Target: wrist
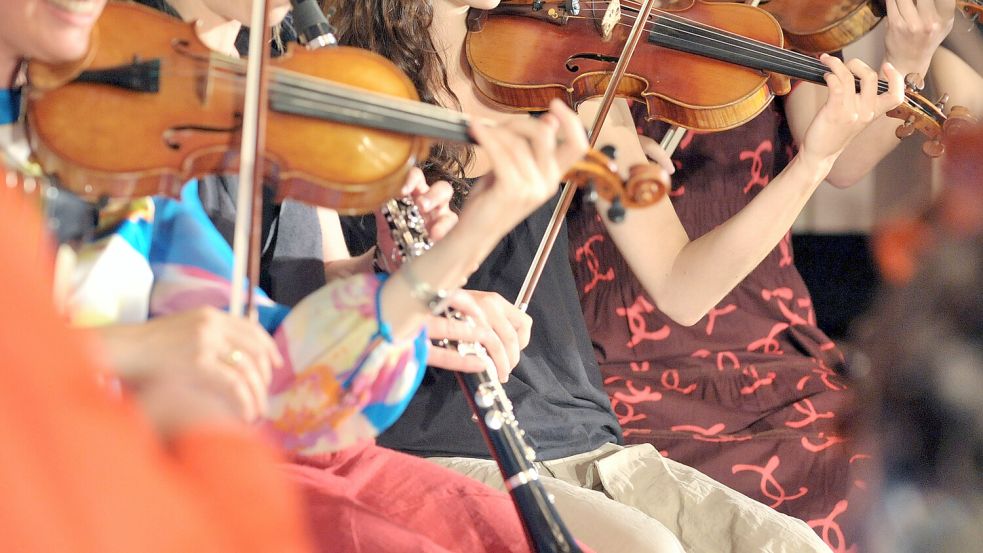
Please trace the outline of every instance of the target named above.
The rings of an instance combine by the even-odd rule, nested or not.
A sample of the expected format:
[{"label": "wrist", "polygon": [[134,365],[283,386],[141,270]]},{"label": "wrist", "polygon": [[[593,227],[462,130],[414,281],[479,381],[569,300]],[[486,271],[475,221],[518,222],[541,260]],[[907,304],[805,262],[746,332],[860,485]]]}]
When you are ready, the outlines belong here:
[{"label": "wrist", "polygon": [[393,272],[393,265],[390,260],[389,257],[382,252],[382,248],[378,245],[374,246],[370,256],[371,262],[371,272],[378,274],[383,273],[389,274]]},{"label": "wrist", "polygon": [[97,327],[90,329],[99,337],[98,342],[113,374],[125,381],[139,380],[144,374],[146,368],[142,366],[140,353],[138,345],[141,341],[133,331],[134,325],[125,325],[118,324]]},{"label": "wrist", "polygon": [[805,148],[801,148],[798,153],[792,160],[789,165],[795,170],[803,172],[807,177],[807,181],[813,181],[817,184],[821,182],[827,177],[840,154],[843,150],[830,154],[825,155],[812,152]]},{"label": "wrist", "polygon": [[[925,80],[932,58],[931,54],[927,56],[923,55],[915,58],[893,55],[888,51],[885,56],[884,61],[895,67],[902,76],[906,76],[910,74],[915,73]],[[884,77],[883,72],[880,72],[880,76]]]}]

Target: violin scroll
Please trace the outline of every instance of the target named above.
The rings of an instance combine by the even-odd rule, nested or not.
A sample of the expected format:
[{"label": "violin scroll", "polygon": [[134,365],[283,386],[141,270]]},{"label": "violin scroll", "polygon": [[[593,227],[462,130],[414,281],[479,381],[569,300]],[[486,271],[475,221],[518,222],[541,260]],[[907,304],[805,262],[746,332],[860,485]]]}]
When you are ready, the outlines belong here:
[{"label": "violin scroll", "polygon": [[949,99],[948,94],[942,94],[939,99],[933,102],[921,94],[925,82],[920,75],[912,73],[905,77],[906,94],[903,103],[887,113],[888,116],[903,120],[902,124],[896,129],[895,134],[898,139],[903,139],[912,135],[917,131],[922,133],[927,139],[922,148],[924,153],[931,157],[939,157],[944,153],[946,140],[952,130],[974,121],[974,118],[967,109],[961,106],[954,106],[946,113],[946,105]]},{"label": "violin scroll", "polygon": [[599,197],[611,202],[607,217],[616,224],[625,218],[625,209],[645,207],[655,204],[665,196],[668,188],[664,172],[657,165],[651,164],[636,165],[630,168],[627,180],[623,180],[618,174],[617,166],[609,155],[592,149],[581,161],[577,162],[563,179],[587,191],[586,200],[593,202]]},{"label": "violin scroll", "polygon": [[961,9],[964,15],[972,20],[976,20],[983,17],[983,0],[971,0],[967,1],[963,1],[957,2],[957,6]]}]

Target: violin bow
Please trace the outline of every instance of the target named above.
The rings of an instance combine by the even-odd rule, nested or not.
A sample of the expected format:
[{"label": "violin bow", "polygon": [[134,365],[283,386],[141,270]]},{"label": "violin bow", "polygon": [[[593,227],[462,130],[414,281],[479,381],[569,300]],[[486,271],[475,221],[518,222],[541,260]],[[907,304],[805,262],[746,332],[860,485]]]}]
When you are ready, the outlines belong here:
[{"label": "violin bow", "polygon": [[268,71],[270,55],[271,28],[268,22],[269,0],[254,0],[252,4],[240,150],[239,183],[236,204],[237,208],[233,246],[233,271],[231,280],[230,313],[239,316],[247,315],[255,321],[257,314],[253,291],[259,282],[260,258],[259,252],[262,228],[262,212],[264,160],[268,98]]},{"label": "violin bow", "polygon": [[[564,184],[559,201],[547,226],[544,238],[541,242],[515,302],[516,306],[524,312],[526,311],[532,296],[545,268],[546,263],[558,237],[562,222],[572,202],[577,186],[569,181]],[[615,98],[618,86],[624,75],[643,33],[650,14],[655,5],[655,0],[645,0],[620,55],[588,135],[589,143],[593,149],[598,139],[599,133]]]}]

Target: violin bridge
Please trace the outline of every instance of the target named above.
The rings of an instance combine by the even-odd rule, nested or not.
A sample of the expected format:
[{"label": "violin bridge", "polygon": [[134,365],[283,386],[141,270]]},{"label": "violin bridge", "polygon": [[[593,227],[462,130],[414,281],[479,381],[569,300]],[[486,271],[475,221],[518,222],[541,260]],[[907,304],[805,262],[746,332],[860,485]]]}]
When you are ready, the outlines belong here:
[{"label": "violin bridge", "polygon": [[621,19],[621,9],[620,0],[611,0],[602,18],[599,22],[599,30],[602,36],[602,40],[607,41],[611,40],[614,31]]}]

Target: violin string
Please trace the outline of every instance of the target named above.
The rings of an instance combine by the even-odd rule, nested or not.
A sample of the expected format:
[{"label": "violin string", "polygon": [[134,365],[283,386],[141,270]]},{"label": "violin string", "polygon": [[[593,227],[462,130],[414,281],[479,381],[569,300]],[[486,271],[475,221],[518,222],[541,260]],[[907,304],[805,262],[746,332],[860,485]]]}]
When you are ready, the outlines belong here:
[{"label": "violin string", "polygon": [[[658,17],[653,24],[661,25],[657,22],[661,19],[680,24],[681,26],[708,32],[711,36],[715,35],[720,38],[731,41],[731,45],[743,46],[750,48],[761,48],[760,53],[769,54],[804,67],[810,67],[822,72],[827,72],[828,68],[815,58],[789,51],[753,38],[743,36],[674,14],[670,12],[658,9],[653,9],[649,17],[649,24],[654,17]],[[603,4],[606,8],[588,8],[592,12],[599,12],[606,11],[609,2],[590,0],[584,4],[592,6],[596,4]],[[640,10],[640,3],[638,7],[633,6],[624,8],[637,14]],[[628,18],[633,22],[635,18],[628,15],[623,14],[620,19]],[[674,27],[668,26],[661,24],[664,28],[677,29]],[[630,24],[620,23],[624,25]]]},{"label": "violin string", "polygon": [[[828,67],[808,56],[798,57],[790,57],[786,55],[792,53],[778,47],[761,42],[746,39],[742,37],[717,31],[711,27],[703,29],[702,24],[695,25],[690,21],[683,19],[675,21],[667,17],[662,16],[647,25],[646,30],[650,31],[657,36],[672,36],[671,34],[655,32],[651,29],[665,29],[711,40],[725,46],[733,47],[765,58],[784,62],[786,66],[815,72],[817,78],[829,71]],[[659,21],[663,19],[680,24],[679,26],[668,25]],[[630,27],[629,23],[617,23],[621,26]],[[622,20],[632,17],[623,15]],[[572,16],[580,19],[584,16]]]},{"label": "violin string", "polygon": [[[276,84],[286,84],[319,95],[332,95],[336,97],[354,98],[364,103],[385,109],[398,109],[403,112],[415,115],[423,113],[432,118],[459,125],[466,125],[469,119],[465,114],[439,106],[383,94],[328,80],[281,68],[273,68]],[[211,59],[213,63],[219,64],[241,76],[245,69],[243,61],[237,58],[233,58],[219,54],[213,54]]]},{"label": "violin string", "polygon": [[[731,33],[659,10],[652,10],[659,13],[659,18],[647,24],[646,30],[658,28],[673,30],[699,37],[714,40],[713,34],[719,37],[715,41],[724,45],[755,53],[773,60],[779,60],[787,63],[786,68],[793,67],[806,70],[813,70],[816,84],[824,83],[822,76],[830,72],[829,68],[816,59],[806,55],[788,51],[770,44]],[[924,107],[906,95],[905,104],[927,113]],[[659,22],[662,18],[679,23],[683,27],[694,29],[689,31]],[[878,93],[885,92],[889,87],[885,81],[878,79]],[[653,35],[663,37],[674,37],[669,33],[662,33],[655,31],[650,31]],[[592,12],[606,11],[606,9],[588,8]],[[584,3],[588,5],[607,3],[594,1]],[[629,23],[617,23],[621,26],[630,27]],[[621,15],[622,21],[632,16]],[[569,16],[574,18],[589,19],[582,16]],[[700,45],[701,43],[690,40],[691,44]],[[860,83],[859,78],[854,81]]]},{"label": "violin string", "polygon": [[[384,95],[311,78],[291,71],[277,70],[271,86],[271,101],[287,102],[296,107],[303,106],[305,110],[325,119],[331,119],[332,110],[343,110],[350,114],[360,114],[360,120],[370,116],[397,121],[413,126],[432,129],[442,137],[459,137],[466,136],[469,120],[465,115],[445,108]],[[214,58],[217,75],[232,81],[242,81],[241,64],[233,60]]]},{"label": "violin string", "polygon": [[[810,69],[814,71],[817,80],[830,71],[827,66],[815,58],[802,54],[790,51],[783,48],[708,25],[661,10],[655,9],[652,14],[657,14],[658,19],[652,20],[654,15],[650,15],[647,29],[658,28],[687,32],[683,29],[688,29],[690,34],[700,37],[715,39],[726,46],[731,46],[776,60],[780,60],[788,64],[787,67],[795,67],[801,69]],[[881,79],[878,84],[879,93],[887,90],[887,83]],[[607,6],[607,2],[593,0],[585,3],[589,5],[600,4]],[[679,27],[659,23],[662,19],[674,23],[679,23]],[[607,10],[592,7],[587,10],[595,13]],[[631,16],[622,14],[621,19],[635,20]],[[638,12],[637,8],[632,7],[626,9]],[[621,22],[621,26],[631,26],[630,24]],[[670,36],[665,34],[657,36]]]},{"label": "violin string", "polygon": [[[292,71],[276,68],[274,72],[274,79],[272,83],[276,90],[284,93],[307,94],[309,99],[335,99],[356,100],[362,104],[389,112],[396,112],[412,116],[423,115],[430,119],[465,127],[469,121],[465,114],[439,106],[387,95],[313,77]],[[214,62],[233,73],[235,78],[242,78],[240,60],[216,58]]]}]

